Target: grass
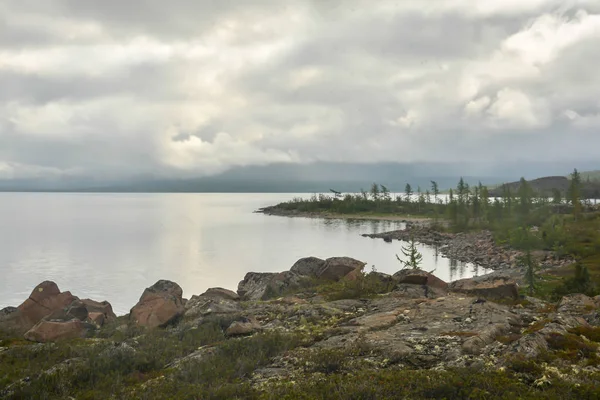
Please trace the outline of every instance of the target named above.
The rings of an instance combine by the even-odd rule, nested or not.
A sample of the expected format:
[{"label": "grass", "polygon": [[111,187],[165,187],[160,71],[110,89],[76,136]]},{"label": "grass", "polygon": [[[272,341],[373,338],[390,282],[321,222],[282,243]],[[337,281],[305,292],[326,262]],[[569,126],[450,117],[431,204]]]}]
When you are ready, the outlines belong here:
[{"label": "grass", "polygon": [[356,275],[354,279],[343,279],[337,282],[319,285],[316,289],[318,293],[324,296],[327,300],[332,301],[343,299],[356,299],[373,297],[379,294],[387,293],[394,289],[395,283],[390,278],[389,282],[384,280],[375,272],[366,273],[362,272]]},{"label": "grass", "polygon": [[[226,387],[230,390],[257,367],[266,363],[274,356],[301,343],[302,337],[297,335],[274,333],[255,335],[249,338],[226,340],[222,327],[223,321],[214,319],[194,329],[160,329],[144,332],[139,329],[118,329],[109,326],[101,338],[75,340],[43,345],[23,344],[18,341],[6,342],[8,349],[0,353],[0,398],[29,399],[61,399],[71,396],[78,399],[117,398],[161,398],[154,396],[155,387],[146,385],[158,380],[162,398],[171,398],[174,389],[170,382],[175,382],[190,390],[202,390],[198,393],[218,393]],[[204,361],[187,363],[180,369],[166,368],[166,366],[206,345],[213,345],[218,350]],[[65,367],[52,370],[57,364]],[[77,361],[68,365],[67,360]],[[183,398],[190,394],[181,393]]]},{"label": "grass", "polygon": [[514,372],[491,371],[463,368],[444,371],[398,370],[366,370],[345,374],[331,374],[325,379],[315,379],[308,376],[288,384],[270,387],[258,397],[265,400],[278,399],[356,399],[367,400],[399,398],[422,399],[536,399],[594,399],[600,397],[599,374],[591,374],[582,385],[553,378],[552,385],[538,389],[518,380]]}]

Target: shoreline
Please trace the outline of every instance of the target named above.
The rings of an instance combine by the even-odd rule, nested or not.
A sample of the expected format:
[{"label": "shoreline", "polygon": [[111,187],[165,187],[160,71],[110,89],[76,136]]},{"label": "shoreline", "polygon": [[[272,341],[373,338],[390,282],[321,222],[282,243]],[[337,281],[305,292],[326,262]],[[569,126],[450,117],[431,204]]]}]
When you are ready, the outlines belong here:
[{"label": "shoreline", "polygon": [[253,212],[270,216],[288,217],[322,219],[333,219],[356,220],[391,221],[389,222],[430,223],[432,219],[428,217],[422,217],[407,215],[400,215],[396,214],[392,215],[373,215],[366,213],[349,214],[335,213],[309,212],[295,211],[279,210],[275,210],[270,207],[264,207]]},{"label": "shoreline", "polygon": [[[490,271],[480,276],[492,274],[504,274],[520,282],[524,276],[524,271],[518,260],[525,254],[521,251],[508,248],[496,244],[490,231],[485,230],[474,232],[462,232],[454,233],[438,231],[430,227],[434,219],[427,217],[413,217],[409,215],[370,215],[365,213],[347,214],[316,212],[305,212],[294,210],[283,210],[273,206],[268,206],[254,212],[272,216],[323,219],[362,220],[398,222],[406,223],[406,228],[373,234],[361,234],[364,238],[382,239],[389,243],[393,240],[409,241],[412,236],[416,242],[425,245],[435,247],[443,257],[465,263],[475,265]],[[562,268],[574,262],[570,259],[556,260],[551,252],[538,252],[541,270],[546,271]],[[441,220],[439,222],[443,224],[446,222]]]}]

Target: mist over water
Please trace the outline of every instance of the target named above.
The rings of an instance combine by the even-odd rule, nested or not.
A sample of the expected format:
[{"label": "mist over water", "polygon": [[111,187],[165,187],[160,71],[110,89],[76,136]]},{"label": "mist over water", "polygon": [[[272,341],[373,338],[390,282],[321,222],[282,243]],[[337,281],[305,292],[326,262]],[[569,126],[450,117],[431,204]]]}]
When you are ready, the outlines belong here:
[{"label": "mist over water", "polygon": [[[45,280],[54,280],[62,291],[68,290],[78,297],[110,301],[118,315],[125,313],[138,301],[144,289],[160,279],[173,280],[183,287],[186,299],[216,285],[234,290],[247,272],[276,272],[288,270],[298,258],[309,256],[321,257],[348,256],[367,262],[368,271],[374,266],[378,271],[392,274],[401,268],[395,254],[401,254],[402,243],[365,238],[360,235],[404,228],[401,222],[352,220],[331,220],[277,217],[253,213],[258,208],[299,197],[294,194],[157,194],[1,193],[0,201],[0,307],[15,306],[24,301],[36,285]],[[487,272],[476,267],[442,258],[434,248],[420,245],[419,249],[423,254],[423,270],[432,271],[443,280],[453,280]]]}]

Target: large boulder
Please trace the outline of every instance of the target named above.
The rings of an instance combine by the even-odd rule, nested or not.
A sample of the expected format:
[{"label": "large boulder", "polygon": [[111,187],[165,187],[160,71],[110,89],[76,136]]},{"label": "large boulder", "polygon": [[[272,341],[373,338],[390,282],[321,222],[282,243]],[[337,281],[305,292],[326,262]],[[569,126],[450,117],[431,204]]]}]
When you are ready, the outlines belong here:
[{"label": "large boulder", "polygon": [[309,276],[314,278],[318,277],[321,271],[325,265],[326,261],[315,257],[307,257],[299,259],[289,270],[300,275]]},{"label": "large boulder", "polygon": [[131,310],[130,315],[130,319],[140,326],[144,326],[152,328],[157,327],[162,327],[171,324],[182,316],[185,310],[182,297],[183,291],[179,285],[171,281],[165,280],[160,280],[144,291],[139,301]]},{"label": "large boulder", "polygon": [[399,271],[393,275],[393,279],[399,284],[405,284],[424,285],[436,288],[444,291],[448,290],[448,284],[444,281],[438,278],[432,274],[428,272],[418,269],[404,269]]},{"label": "large boulder", "polygon": [[361,271],[367,263],[348,257],[333,257],[327,259],[317,277],[325,280],[338,281],[353,271]]},{"label": "large boulder", "polygon": [[28,340],[38,342],[52,342],[60,340],[79,338],[85,336],[87,329],[87,325],[78,319],[74,319],[66,321],[43,319],[28,331],[25,333],[24,337]]},{"label": "large boulder", "polygon": [[227,289],[217,287],[215,288],[211,288],[207,289],[204,293],[200,295],[201,297],[217,299],[229,300],[236,301],[240,299],[240,297],[237,293]]},{"label": "large boulder", "polygon": [[15,309],[10,307],[9,311],[0,316],[0,329],[21,334],[25,333],[41,320],[54,312],[62,310],[78,299],[69,292],[61,292],[55,282],[45,281],[35,287],[28,299]]},{"label": "large boulder", "polygon": [[309,278],[305,276],[299,275],[291,271],[286,271],[279,273],[261,273],[251,272],[247,273],[242,281],[238,284],[238,293],[241,298],[245,300],[265,300],[269,298],[280,296],[286,292],[291,290],[298,289],[308,284]]},{"label": "large boulder", "polygon": [[519,298],[518,287],[515,281],[506,277],[495,276],[488,278],[483,277],[463,279],[455,281],[449,284],[450,291],[461,293],[465,294],[469,296],[480,297],[494,300],[509,299],[515,300]]}]

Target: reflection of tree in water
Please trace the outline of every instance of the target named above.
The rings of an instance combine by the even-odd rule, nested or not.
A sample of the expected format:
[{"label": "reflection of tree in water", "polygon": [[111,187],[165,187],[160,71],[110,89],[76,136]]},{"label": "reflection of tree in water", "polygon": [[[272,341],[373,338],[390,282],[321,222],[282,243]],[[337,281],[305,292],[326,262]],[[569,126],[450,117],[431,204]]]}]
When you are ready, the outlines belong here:
[{"label": "reflection of tree in water", "polygon": [[449,280],[454,282],[457,271],[458,266],[458,262],[456,259],[450,258],[449,261]]},{"label": "reflection of tree in water", "polygon": [[373,220],[371,222],[370,220],[371,227],[371,231],[375,234],[376,234],[380,233],[381,229],[381,224],[379,221]]},{"label": "reflection of tree in water", "polygon": [[456,279],[454,278],[459,278],[459,279],[464,277],[467,271],[467,264],[463,262],[461,262],[456,259],[450,258],[449,261],[450,281],[452,281]]}]

